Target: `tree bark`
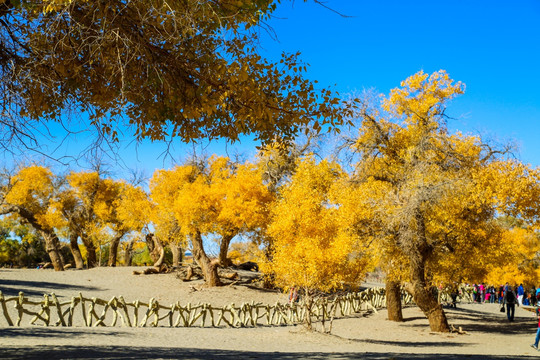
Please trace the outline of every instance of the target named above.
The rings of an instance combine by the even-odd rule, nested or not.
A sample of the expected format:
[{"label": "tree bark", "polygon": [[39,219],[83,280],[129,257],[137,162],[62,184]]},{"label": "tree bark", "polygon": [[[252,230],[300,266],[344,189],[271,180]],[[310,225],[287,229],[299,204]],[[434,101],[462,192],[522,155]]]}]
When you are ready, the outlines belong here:
[{"label": "tree bark", "polygon": [[41,230],[41,234],[45,240],[46,250],[50,258],[52,264],[55,271],[64,271],[64,266],[62,258],[59,249],[59,241],[56,235],[47,231]]},{"label": "tree bark", "polygon": [[134,243],[136,240],[134,237],[127,245],[124,254],[124,266],[130,266],[132,265],[133,253],[133,247]]},{"label": "tree bark", "polygon": [[425,268],[427,261],[433,250],[426,238],[426,228],[424,216],[420,209],[416,209],[414,217],[416,224],[416,237],[407,239],[408,245],[404,248],[410,260],[410,273],[411,283],[409,288],[412,290],[413,296],[415,302],[423,312],[428,319],[431,331],[438,332],[450,332],[450,328],[442,306],[438,301],[436,295],[431,291],[431,287],[426,280]]},{"label": "tree bark", "polygon": [[81,235],[81,240],[87,251],[87,267],[88,269],[96,267],[98,262],[97,261],[96,249],[95,246],[91,240],[92,239],[88,239],[85,235]]},{"label": "tree bark", "polygon": [[124,235],[125,234],[124,232],[120,232],[114,237],[110,244],[109,253],[108,266],[112,267],[116,266],[118,250],[121,239]]},{"label": "tree bark", "polygon": [[411,280],[414,300],[419,307],[424,313],[428,319],[431,331],[438,332],[450,332],[450,328],[444,311],[441,304],[437,300],[425,278],[425,272],[424,267],[425,261],[423,257],[421,261],[411,261]]},{"label": "tree bark", "polygon": [[178,268],[182,262],[183,260],[183,251],[182,247],[176,244],[170,242],[169,247],[173,255],[172,266]]},{"label": "tree bark", "polygon": [[148,249],[151,257],[154,262],[153,267],[159,267],[163,264],[165,253],[163,245],[158,237],[153,234],[148,234],[145,239],[147,244]]},{"label": "tree bark", "polygon": [[74,258],[75,264],[76,269],[83,269],[84,265],[84,263],[77,240],[78,240],[78,235],[74,234],[70,234],[70,249]]},{"label": "tree bark", "polygon": [[221,266],[226,267],[232,265],[232,262],[227,258],[229,246],[231,241],[237,233],[232,233],[234,234],[224,235],[221,240],[220,245],[219,262]]},{"label": "tree bark", "polygon": [[218,275],[219,260],[217,259],[211,260],[207,255],[204,249],[203,244],[201,233],[198,230],[192,237],[193,257],[197,263],[201,268],[207,286],[213,287],[223,285]]},{"label": "tree bark", "polygon": [[402,306],[401,297],[401,287],[399,281],[392,281],[387,278],[386,283],[386,303],[388,315],[388,320],[393,321],[399,322],[403,322]]}]

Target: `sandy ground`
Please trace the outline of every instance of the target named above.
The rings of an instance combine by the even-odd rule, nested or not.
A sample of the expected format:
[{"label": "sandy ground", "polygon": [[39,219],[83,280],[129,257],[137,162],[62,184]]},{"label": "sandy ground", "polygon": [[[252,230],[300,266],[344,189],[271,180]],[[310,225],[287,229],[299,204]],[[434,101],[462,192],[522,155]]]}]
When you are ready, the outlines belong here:
[{"label": "sandy ground", "polygon": [[[518,307],[515,321],[509,324],[496,304],[460,304],[457,309],[446,309],[450,323],[466,331],[467,335],[431,333],[426,319],[416,307],[404,308],[405,323],[387,322],[386,310],[333,321],[332,335],[306,331],[302,325],[231,329],[227,328],[105,328],[28,326],[28,320],[20,327],[8,327],[0,320],[0,358],[25,359],[70,359],[74,358],[131,359],[293,359],[301,358],[330,359],[539,359],[540,354],[529,346],[534,340],[537,325],[533,314]],[[183,283],[173,274],[138,276],[132,275],[133,268],[103,268],[81,271],[72,270],[58,273],[51,270],[28,270],[0,269],[0,290],[7,296],[16,295],[21,290],[34,299],[51,292],[62,298],[70,297],[81,292],[87,297],[108,298],[122,294],[127,301],[138,299],[146,301],[152,297],[166,303],[179,300],[183,303],[209,302],[216,305],[253,301],[273,304],[277,301],[286,301],[286,296],[280,293],[258,290],[239,285],[233,285],[210,289],[200,287],[201,281]]]}]

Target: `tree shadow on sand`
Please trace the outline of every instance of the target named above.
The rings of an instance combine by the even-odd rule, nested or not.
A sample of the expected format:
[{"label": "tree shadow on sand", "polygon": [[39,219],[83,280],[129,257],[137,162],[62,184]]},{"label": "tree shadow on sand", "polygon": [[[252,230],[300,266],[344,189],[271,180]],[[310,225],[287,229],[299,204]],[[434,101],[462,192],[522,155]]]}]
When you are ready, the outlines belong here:
[{"label": "tree shadow on sand", "polygon": [[538,326],[538,322],[533,318],[524,317],[516,315],[513,322],[507,321],[506,313],[494,314],[469,309],[457,308],[458,309],[446,310],[450,317],[450,323],[457,328],[461,326],[465,331],[492,334],[517,335],[525,335],[534,334]]},{"label": "tree shadow on sand", "polygon": [[53,282],[32,281],[16,280],[0,279],[0,289],[5,296],[17,296],[21,290],[26,296],[43,296],[43,294],[56,290],[88,291],[103,290],[103,289],[91,286],[84,286],[69,284]]},{"label": "tree shadow on sand", "polygon": [[18,338],[53,338],[55,337],[64,339],[69,338],[86,337],[91,335],[122,336],[124,337],[132,335],[127,332],[120,330],[113,330],[107,329],[106,332],[90,328],[64,328],[42,327],[32,326],[34,327],[18,327],[0,328],[0,339],[3,338],[13,339]]},{"label": "tree shadow on sand", "polygon": [[[373,360],[406,359],[423,359],[452,360],[456,359],[491,360],[498,360],[509,359],[504,355],[463,355],[430,353],[424,354],[416,354],[412,353],[404,354],[383,352],[379,353],[371,352],[364,353],[342,352],[327,353],[311,352],[266,352],[221,350],[190,348],[135,347],[103,346],[34,346],[24,348],[4,347],[0,353],[0,358],[7,359],[104,359],[183,359],[191,360],[208,359],[228,359],[232,360],[245,359],[271,359],[278,360],[315,359],[364,359]],[[533,360],[538,358],[531,356],[523,356],[519,359]]]}]

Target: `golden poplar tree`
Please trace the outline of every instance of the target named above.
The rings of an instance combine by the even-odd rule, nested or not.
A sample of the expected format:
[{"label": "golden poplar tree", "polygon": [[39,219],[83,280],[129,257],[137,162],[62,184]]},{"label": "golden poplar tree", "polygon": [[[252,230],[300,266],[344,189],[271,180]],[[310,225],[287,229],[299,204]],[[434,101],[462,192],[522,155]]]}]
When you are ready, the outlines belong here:
[{"label": "golden poplar tree", "polygon": [[309,304],[315,291],[327,292],[342,289],[344,285],[355,287],[366,273],[371,269],[374,256],[369,251],[363,238],[351,230],[350,223],[355,216],[356,207],[351,207],[345,190],[347,177],[338,164],[324,160],[317,164],[312,157],[299,159],[296,171],[288,183],[281,189],[279,197],[271,211],[271,222],[266,230],[272,241],[272,250],[269,258],[261,267],[264,272],[270,275],[276,285],[285,289],[295,287],[302,290]]},{"label": "golden poplar tree", "polygon": [[[262,173],[257,167],[250,163],[238,164],[231,163],[228,158],[218,157],[212,157],[207,163],[200,166],[187,164],[168,171],[160,171],[154,175],[151,186],[153,199],[157,190],[161,187],[168,187],[169,201],[173,200],[173,213],[181,233],[190,240],[194,258],[201,267],[207,284],[211,286],[215,286],[221,284],[216,269],[221,265],[227,265],[227,254],[230,243],[234,237],[240,234],[251,231],[263,225],[267,219],[267,203],[273,200],[272,195],[262,181]],[[211,259],[205,248],[204,240],[215,239],[219,245],[219,255],[217,259]],[[159,184],[161,182],[170,182],[169,185]]]},{"label": "golden poplar tree", "polygon": [[86,0],[25,2],[2,0],[0,4],[0,90],[0,103],[7,113],[1,139],[6,142],[20,138],[29,143],[33,140],[33,122],[62,121],[62,110],[75,107],[90,114],[91,125],[96,126],[108,139],[117,139],[119,123],[127,126],[136,139],[165,139],[176,137],[185,140],[225,138],[235,142],[242,135],[251,134],[264,141],[271,141],[278,137],[291,140],[301,127],[312,122],[320,129],[320,123],[340,124],[349,109],[332,89],[317,89],[315,84],[304,76],[307,66],[294,54],[284,54],[279,62],[263,59],[258,50],[257,26],[270,16],[279,2],[272,0],[159,2],[144,0],[95,2]]},{"label": "golden poplar tree", "polygon": [[57,215],[52,210],[51,205],[54,201],[57,194],[56,189],[58,185],[55,177],[51,170],[42,166],[33,165],[21,168],[15,175],[7,179],[1,188],[1,197],[0,214],[13,214],[19,217],[23,221],[28,223],[45,238],[46,250],[56,271],[64,271],[64,261],[60,252],[60,242],[55,230],[54,225]]},{"label": "golden poplar tree", "polygon": [[[454,261],[481,252],[487,257],[496,253],[501,243],[501,232],[492,226],[497,211],[505,212],[513,210],[527,217],[537,209],[535,200],[527,202],[520,198],[507,196],[515,193],[518,184],[534,189],[535,184],[531,177],[517,176],[509,162],[499,157],[500,152],[494,150],[475,137],[449,133],[446,124],[445,108],[448,101],[463,92],[464,86],[451,80],[443,70],[430,75],[420,72],[403,81],[400,88],[393,89],[389,97],[383,99],[382,108],[364,108],[361,114],[361,125],[352,149],[360,155],[354,174],[357,186],[364,189],[364,201],[374,207],[373,227],[389,278],[407,281],[416,303],[426,315],[433,331],[450,331],[443,309],[430,290],[436,276],[443,277],[444,272],[454,272],[454,280],[464,275],[459,273]],[[501,196],[506,189],[509,195]]]}]

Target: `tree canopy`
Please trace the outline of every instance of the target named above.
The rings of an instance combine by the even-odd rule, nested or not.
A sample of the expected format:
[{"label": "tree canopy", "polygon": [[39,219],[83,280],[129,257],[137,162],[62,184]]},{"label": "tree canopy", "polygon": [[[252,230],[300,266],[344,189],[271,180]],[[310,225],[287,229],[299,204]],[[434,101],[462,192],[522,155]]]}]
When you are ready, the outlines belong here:
[{"label": "tree canopy", "polygon": [[[421,71],[402,82],[400,87],[392,90],[389,97],[382,100],[382,107],[376,108],[364,107],[357,137],[352,144],[352,151],[359,151],[360,159],[356,165],[355,178],[365,202],[376,210],[368,223],[372,226],[385,261],[383,265],[389,274],[409,282],[409,288],[419,306],[427,316],[433,331],[450,331],[441,305],[431,295],[429,287],[438,276],[447,282],[484,277],[488,261],[501,259],[502,231],[496,224],[496,215],[508,213],[536,221],[538,206],[537,193],[539,186],[537,171],[499,156],[505,151],[495,151],[477,137],[450,133],[446,126],[445,108],[448,102],[465,90],[463,84],[454,81],[443,71],[427,74]],[[473,257],[476,266],[464,262]]]},{"label": "tree canopy", "polygon": [[347,286],[354,288],[369,270],[373,268],[373,253],[369,251],[365,239],[351,229],[350,207],[343,205],[342,193],[346,176],[338,164],[323,160],[318,165],[312,157],[298,159],[298,167],[290,182],[284,185],[280,192],[280,197],[272,207],[272,218],[267,231],[272,240],[272,252],[262,267],[267,274],[272,274],[274,283],[280,287],[287,289],[293,287],[302,288],[306,296],[310,296],[316,291],[334,291]]},{"label": "tree canopy", "polygon": [[177,2],[144,0],[70,1],[54,1],[21,2],[13,0],[1,0],[0,5],[0,102],[3,136],[2,145],[24,142],[31,143],[35,134],[33,127],[43,122],[64,120],[69,109],[87,113],[92,124],[98,128],[100,135],[113,140],[120,138],[123,124],[128,127],[126,135],[134,135],[136,139],[159,140],[177,138],[187,142],[191,140],[225,138],[235,142],[242,135],[251,135],[265,143],[280,138],[291,140],[307,123],[319,130],[322,123],[341,124],[350,112],[348,107],[331,89],[316,89],[315,83],[305,78],[306,65],[294,54],[284,54],[280,62],[273,62],[260,56],[257,49],[257,32],[253,29],[262,25],[279,3],[273,0],[217,1],[192,0]]}]

